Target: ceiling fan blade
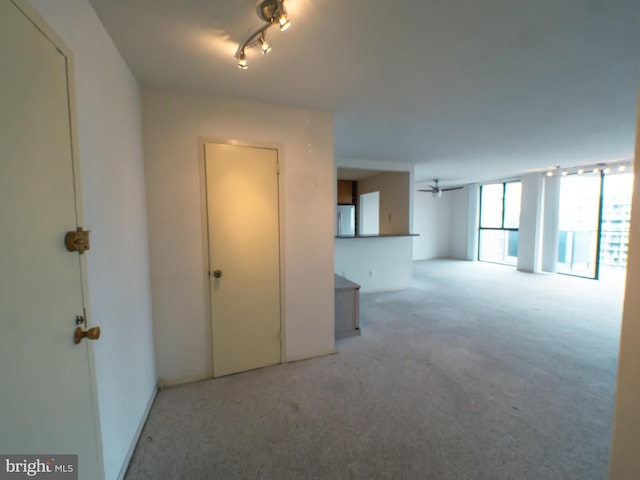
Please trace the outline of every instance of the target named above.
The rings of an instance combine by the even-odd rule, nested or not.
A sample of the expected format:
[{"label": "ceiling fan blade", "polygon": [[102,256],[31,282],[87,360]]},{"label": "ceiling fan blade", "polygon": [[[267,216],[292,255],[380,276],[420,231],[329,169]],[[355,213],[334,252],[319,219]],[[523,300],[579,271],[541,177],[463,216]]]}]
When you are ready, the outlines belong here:
[{"label": "ceiling fan blade", "polygon": [[440,189],[443,191],[447,191],[458,190],[463,188],[463,186],[460,186],[456,187],[446,188]]},{"label": "ceiling fan blade", "polygon": [[429,190],[423,189],[418,189],[418,191],[422,192],[426,192],[431,193],[435,192],[438,190],[430,189]]}]

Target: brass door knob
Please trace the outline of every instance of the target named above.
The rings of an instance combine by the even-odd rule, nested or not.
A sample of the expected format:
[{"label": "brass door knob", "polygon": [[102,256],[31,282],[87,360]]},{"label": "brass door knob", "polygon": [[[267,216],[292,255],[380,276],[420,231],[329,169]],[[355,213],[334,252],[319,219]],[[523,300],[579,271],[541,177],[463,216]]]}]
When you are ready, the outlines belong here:
[{"label": "brass door knob", "polygon": [[222,271],[220,270],[215,270],[213,273],[214,278],[221,278],[222,274]]},{"label": "brass door knob", "polygon": [[74,343],[79,344],[83,338],[87,338],[93,340],[97,340],[100,336],[100,327],[93,327],[85,331],[80,326],[75,329],[74,334]]}]

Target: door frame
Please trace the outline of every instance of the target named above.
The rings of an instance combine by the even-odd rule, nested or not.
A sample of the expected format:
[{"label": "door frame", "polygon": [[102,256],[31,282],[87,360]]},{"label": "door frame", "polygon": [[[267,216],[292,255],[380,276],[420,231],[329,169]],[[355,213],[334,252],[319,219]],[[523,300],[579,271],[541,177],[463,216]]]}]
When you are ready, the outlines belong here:
[{"label": "door frame", "polygon": [[209,252],[209,239],[208,228],[209,224],[207,198],[207,187],[205,145],[210,143],[251,148],[258,148],[276,150],[277,156],[278,176],[277,180],[278,188],[278,217],[279,239],[280,327],[280,364],[286,357],[286,324],[285,303],[286,295],[284,278],[285,266],[285,208],[284,195],[285,189],[283,144],[257,141],[242,140],[230,137],[198,136],[197,141],[198,147],[201,212],[203,268],[202,277],[204,289],[205,309],[207,321],[205,326],[205,330],[210,339],[208,355],[208,372],[207,377],[212,378],[214,374],[213,365],[213,326],[212,309],[211,278],[209,274],[210,259]]},{"label": "door frame", "polygon": [[[66,68],[68,109],[69,115],[70,144],[74,191],[76,226],[85,226],[80,173],[78,134],[76,112],[76,95],[73,51],[65,42],[48,24],[35,8],[29,4],[27,0],[9,0],[59,51],[65,59]],[[80,346],[87,349],[87,365],[89,372],[90,389],[97,449],[96,455],[98,463],[98,480],[104,480],[104,464],[102,434],[99,410],[95,360],[93,342],[85,341]],[[85,319],[85,329],[92,325],[87,270],[87,255],[77,254],[81,276],[81,289]]]}]

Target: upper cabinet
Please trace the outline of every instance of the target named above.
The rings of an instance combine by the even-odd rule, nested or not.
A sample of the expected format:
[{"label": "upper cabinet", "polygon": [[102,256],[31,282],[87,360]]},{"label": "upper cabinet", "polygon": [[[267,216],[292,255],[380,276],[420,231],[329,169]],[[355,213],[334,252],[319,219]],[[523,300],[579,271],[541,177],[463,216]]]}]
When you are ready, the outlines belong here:
[{"label": "upper cabinet", "polygon": [[354,204],[353,186],[353,182],[348,180],[338,180],[337,197],[337,203],[343,205],[349,205]]}]

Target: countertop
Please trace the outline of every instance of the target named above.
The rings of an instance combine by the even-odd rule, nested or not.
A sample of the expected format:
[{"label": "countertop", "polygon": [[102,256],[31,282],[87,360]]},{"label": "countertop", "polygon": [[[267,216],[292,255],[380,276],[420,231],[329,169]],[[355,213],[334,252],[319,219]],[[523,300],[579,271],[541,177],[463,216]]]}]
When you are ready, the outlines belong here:
[{"label": "countertop", "polygon": [[411,233],[393,233],[395,234],[390,234],[368,235],[336,235],[335,238],[345,239],[364,238],[375,238],[398,237],[404,237],[419,236],[419,234]]}]

